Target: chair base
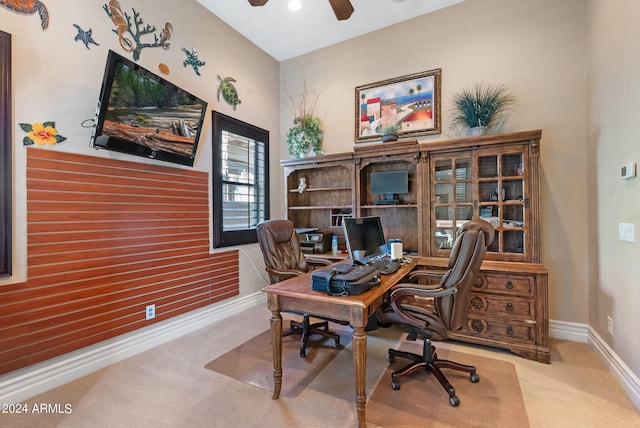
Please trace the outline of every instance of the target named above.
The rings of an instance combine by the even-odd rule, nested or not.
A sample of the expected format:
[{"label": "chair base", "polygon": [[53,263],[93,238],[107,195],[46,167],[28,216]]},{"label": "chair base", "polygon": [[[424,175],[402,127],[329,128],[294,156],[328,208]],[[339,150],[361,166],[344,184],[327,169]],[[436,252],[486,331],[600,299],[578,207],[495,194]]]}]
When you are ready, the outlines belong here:
[{"label": "chair base", "polygon": [[283,337],[296,334],[301,335],[300,350],[300,357],[306,357],[306,344],[309,337],[315,334],[328,338],[333,339],[337,348],[340,348],[340,336],[337,334],[330,331],[329,332],[328,321],[317,322],[312,324],[310,321],[310,315],[305,314],[302,321],[298,321],[290,320],[290,328],[282,333]]},{"label": "chair base", "polygon": [[405,377],[418,370],[423,369],[428,373],[433,373],[436,378],[449,395],[449,402],[451,406],[455,407],[459,405],[460,401],[455,392],[455,388],[451,385],[440,369],[445,368],[452,369],[469,373],[471,383],[478,383],[479,377],[476,373],[476,367],[469,365],[465,365],[451,361],[438,359],[435,348],[431,343],[431,339],[425,339],[423,349],[423,355],[420,355],[393,349],[389,349],[389,362],[394,363],[396,356],[408,359],[414,362],[393,373],[391,385],[393,390],[400,390],[400,380]]}]

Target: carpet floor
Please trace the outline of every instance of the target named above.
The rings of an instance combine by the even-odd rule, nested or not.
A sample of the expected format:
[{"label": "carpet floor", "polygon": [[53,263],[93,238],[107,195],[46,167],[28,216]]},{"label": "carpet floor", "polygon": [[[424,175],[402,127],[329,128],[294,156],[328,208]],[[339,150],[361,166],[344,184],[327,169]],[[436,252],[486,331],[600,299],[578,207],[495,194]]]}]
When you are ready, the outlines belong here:
[{"label": "carpet floor", "polygon": [[[265,305],[253,308],[154,348],[31,398],[23,402],[29,407],[40,404],[60,404],[63,410],[67,404],[70,411],[57,413],[0,414],[0,426],[11,428],[33,427],[106,428],[126,427],[145,428],[168,428],[269,427],[340,428],[357,426],[354,398],[354,385],[352,344],[346,344],[297,396],[271,400],[272,392],[205,368],[206,364],[245,343],[268,328],[270,314]],[[524,359],[505,351],[448,341],[437,344],[439,356],[447,350],[514,364],[530,428],[640,427],[640,413],[587,344],[560,340],[551,340],[551,365]],[[388,375],[388,348],[403,345],[405,335],[401,329],[393,327],[368,334],[366,383],[368,428],[393,428],[407,426],[399,416],[384,421],[377,416],[375,407],[384,401],[380,393],[395,399],[418,400],[429,393],[423,391],[434,380],[416,381],[421,393],[413,393],[407,380],[398,392],[391,390]],[[427,414],[465,410],[475,399],[472,395],[480,388],[498,389],[490,367],[483,367],[478,367],[480,382],[472,385],[467,378],[451,379],[462,402],[459,408],[451,408],[445,396],[429,399]],[[495,421],[506,419],[509,414],[500,405],[488,419],[458,426],[495,427]],[[438,426],[428,415],[417,426]],[[392,413],[388,408],[380,413]]]}]

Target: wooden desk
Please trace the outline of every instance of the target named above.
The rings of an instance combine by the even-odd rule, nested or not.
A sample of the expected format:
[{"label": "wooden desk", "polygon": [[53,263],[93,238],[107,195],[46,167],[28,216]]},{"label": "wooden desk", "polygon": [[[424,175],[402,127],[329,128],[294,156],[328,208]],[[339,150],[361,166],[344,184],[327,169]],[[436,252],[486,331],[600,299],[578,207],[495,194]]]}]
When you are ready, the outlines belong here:
[{"label": "wooden desk", "polygon": [[281,311],[294,310],[340,320],[348,321],[353,329],[352,340],[357,415],[360,428],[366,426],[365,414],[366,398],[365,390],[366,356],[366,336],[365,329],[369,316],[381,306],[386,292],[408,274],[416,265],[415,259],[400,268],[395,274],[383,275],[381,285],[361,295],[353,296],[332,296],[320,291],[311,290],[311,273],[296,277],[265,287],[264,291],[268,294],[268,307],[272,314],[270,321],[273,348],[274,376],[274,388],[273,399],[278,399],[282,384],[282,320]]}]

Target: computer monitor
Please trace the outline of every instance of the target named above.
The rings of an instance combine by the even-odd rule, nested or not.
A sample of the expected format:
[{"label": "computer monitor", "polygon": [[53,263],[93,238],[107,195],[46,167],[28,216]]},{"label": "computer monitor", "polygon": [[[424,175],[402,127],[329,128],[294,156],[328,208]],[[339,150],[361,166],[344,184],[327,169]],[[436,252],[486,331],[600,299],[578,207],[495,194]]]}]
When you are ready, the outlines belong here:
[{"label": "computer monitor", "polygon": [[408,193],[408,171],[386,171],[384,172],[372,172],[370,176],[371,180],[371,193],[378,195],[386,195],[386,199],[379,199],[373,202],[376,204],[396,204],[400,202],[395,198],[399,194],[404,194]]},{"label": "computer monitor", "polygon": [[372,260],[388,254],[388,249],[379,217],[364,217],[360,218],[345,218],[343,224],[347,248],[353,262],[367,263]]}]

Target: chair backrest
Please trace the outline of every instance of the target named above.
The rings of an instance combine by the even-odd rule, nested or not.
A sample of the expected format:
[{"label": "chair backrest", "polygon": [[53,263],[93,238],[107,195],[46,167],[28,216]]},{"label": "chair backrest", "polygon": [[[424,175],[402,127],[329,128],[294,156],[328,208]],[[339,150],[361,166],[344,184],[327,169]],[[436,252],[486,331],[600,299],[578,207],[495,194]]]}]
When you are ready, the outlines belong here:
[{"label": "chair backrest", "polygon": [[[275,283],[299,273],[307,272],[309,267],[302,251],[297,233],[295,231],[293,223],[290,220],[278,219],[262,221],[257,226],[257,236],[260,248],[262,252],[267,272],[269,273],[271,284]],[[277,275],[276,271],[288,271],[288,275]]]},{"label": "chair backrest", "polygon": [[473,220],[464,224],[459,231],[450,254],[447,271],[440,280],[440,285],[444,288],[457,287],[457,293],[435,299],[434,303],[439,317],[449,331],[454,331],[462,327],[467,320],[470,294],[474,282],[477,276],[487,248],[493,241],[495,234],[494,228],[487,222],[483,220]]}]

